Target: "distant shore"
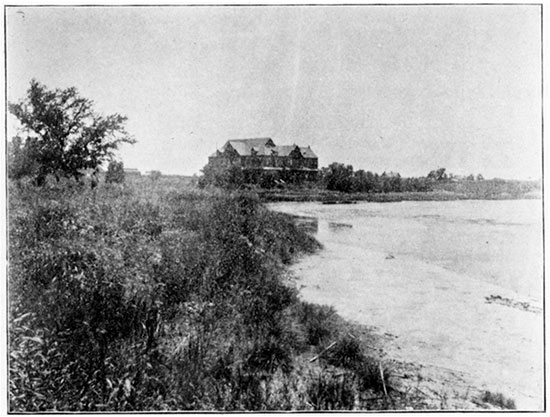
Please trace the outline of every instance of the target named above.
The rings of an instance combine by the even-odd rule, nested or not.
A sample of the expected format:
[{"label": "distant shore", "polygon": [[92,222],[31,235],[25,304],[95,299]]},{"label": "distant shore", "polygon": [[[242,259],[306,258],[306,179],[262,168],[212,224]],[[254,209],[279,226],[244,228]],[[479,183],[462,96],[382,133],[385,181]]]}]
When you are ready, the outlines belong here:
[{"label": "distant shore", "polygon": [[368,202],[389,202],[412,201],[441,201],[464,200],[499,200],[522,199],[542,199],[541,192],[513,193],[478,193],[458,192],[439,190],[427,192],[401,192],[379,193],[347,193],[332,191],[313,189],[301,189],[299,190],[259,190],[258,194],[261,200],[265,202],[317,202],[343,204],[361,201]]}]

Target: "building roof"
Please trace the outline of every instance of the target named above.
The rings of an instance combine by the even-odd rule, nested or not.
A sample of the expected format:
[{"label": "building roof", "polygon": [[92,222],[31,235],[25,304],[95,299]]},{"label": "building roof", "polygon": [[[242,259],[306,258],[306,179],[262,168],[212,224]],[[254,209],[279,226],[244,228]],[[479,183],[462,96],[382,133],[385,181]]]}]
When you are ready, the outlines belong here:
[{"label": "building roof", "polygon": [[134,168],[124,168],[124,172],[127,174],[141,174],[139,170]]},{"label": "building roof", "polygon": [[259,147],[264,146],[269,143],[273,143],[273,147],[274,145],[272,139],[268,137],[263,137],[265,138],[260,138],[238,139],[229,139],[228,142],[239,142],[245,144],[246,146],[253,147]]},{"label": "building roof", "polygon": [[300,147],[300,150],[304,158],[317,158],[317,156],[309,146],[305,147]]},{"label": "building roof", "polygon": [[225,150],[229,144],[236,150],[239,155],[244,156],[248,156],[252,155],[252,149],[259,155],[270,155],[274,144],[271,138],[252,138],[250,139],[229,139],[226,143],[222,148],[222,150]]},{"label": "building roof", "polygon": [[[221,151],[225,151],[229,145],[241,156],[250,156],[253,154],[260,156],[269,156],[276,152],[278,156],[288,156],[293,151],[298,148],[304,158],[317,158],[317,157],[310,147],[300,147],[294,144],[292,145],[288,145],[276,146],[270,137],[264,138],[236,139],[231,139],[226,142],[221,149]],[[220,152],[218,150],[210,156],[215,157],[220,156]]]},{"label": "building roof", "polygon": [[294,145],[288,145],[276,146],[273,150],[277,151],[279,156],[289,156],[291,152],[298,148],[304,158],[317,158],[316,154],[312,151],[310,147],[301,147],[297,145],[293,144]]},{"label": "building roof", "polygon": [[274,149],[274,151],[276,151],[279,157],[280,156],[287,156],[298,147],[294,144],[292,145],[288,145],[276,146]]}]

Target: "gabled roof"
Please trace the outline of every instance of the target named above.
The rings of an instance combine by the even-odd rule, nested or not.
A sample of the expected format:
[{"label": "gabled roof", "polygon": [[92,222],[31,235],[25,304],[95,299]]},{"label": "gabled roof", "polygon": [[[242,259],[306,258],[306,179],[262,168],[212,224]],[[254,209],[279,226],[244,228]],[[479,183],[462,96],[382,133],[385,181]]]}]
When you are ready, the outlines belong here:
[{"label": "gabled roof", "polygon": [[[269,156],[276,151],[278,156],[289,156],[291,152],[298,148],[304,158],[317,158],[317,157],[310,147],[300,147],[294,144],[290,145],[276,146],[271,138],[266,137],[264,138],[236,139],[231,139],[226,142],[221,149],[222,152],[226,150],[230,145],[240,156],[250,156],[253,154],[260,156]],[[220,156],[219,150],[210,156],[213,157]]]},{"label": "gabled roof", "polygon": [[317,158],[317,156],[310,147],[310,146],[306,147],[300,147],[300,150],[304,158]]},{"label": "gabled roof", "polygon": [[271,149],[275,146],[271,138],[252,138],[250,139],[231,139],[226,142],[226,144],[222,147],[222,151],[226,149],[228,145],[231,145],[239,155],[244,156],[250,156],[253,150],[259,155],[271,155]]},{"label": "gabled roof", "polygon": [[291,155],[289,154],[297,148],[298,148],[304,158],[317,158],[316,154],[315,154],[309,146],[307,147],[300,147],[294,144],[293,145],[289,145],[277,146],[273,149],[277,151],[279,156],[286,156]]},{"label": "gabled roof", "polygon": [[263,137],[265,138],[260,138],[238,139],[229,139],[228,142],[239,142],[251,147],[257,147],[264,146],[269,143],[273,143],[272,139],[268,137]]},{"label": "gabled roof", "polygon": [[297,148],[299,149],[300,148],[296,145],[295,144],[291,145],[287,145],[277,146],[273,149],[278,153],[278,156],[287,156],[293,151]]},{"label": "gabled roof", "polygon": [[209,158],[218,157],[222,154],[221,153],[219,150],[216,150],[214,153],[209,156]]}]

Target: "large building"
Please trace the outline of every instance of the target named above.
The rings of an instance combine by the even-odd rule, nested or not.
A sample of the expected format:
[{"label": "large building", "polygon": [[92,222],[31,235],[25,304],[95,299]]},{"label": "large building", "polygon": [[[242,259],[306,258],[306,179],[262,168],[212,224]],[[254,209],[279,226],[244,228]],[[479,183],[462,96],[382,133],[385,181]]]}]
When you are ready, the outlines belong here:
[{"label": "large building", "polygon": [[281,178],[290,178],[294,180],[313,180],[317,178],[318,168],[318,158],[310,147],[301,147],[295,144],[291,145],[277,146],[271,138],[255,138],[253,139],[230,139],[222,147],[209,157],[209,165],[218,168],[227,168],[231,166],[239,167],[253,177],[265,172],[280,173]]}]

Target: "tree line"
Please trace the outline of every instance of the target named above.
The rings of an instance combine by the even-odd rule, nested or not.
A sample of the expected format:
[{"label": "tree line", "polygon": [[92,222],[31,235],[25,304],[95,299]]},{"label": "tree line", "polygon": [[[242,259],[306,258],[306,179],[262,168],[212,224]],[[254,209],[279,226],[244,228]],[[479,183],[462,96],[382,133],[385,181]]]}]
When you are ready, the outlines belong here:
[{"label": "tree line", "polygon": [[355,192],[370,193],[407,192],[425,192],[432,191],[435,184],[458,181],[481,181],[485,178],[479,173],[476,177],[472,174],[466,177],[460,177],[451,173],[447,173],[446,168],[440,168],[431,171],[424,177],[402,177],[399,173],[389,172],[391,173],[384,172],[381,174],[375,173],[361,169],[354,171],[353,166],[334,162],[327,167],[321,169],[320,182],[327,190],[351,193]]},{"label": "tree line", "polygon": [[[97,175],[102,164],[110,160],[106,175],[106,182],[124,182],[124,170],[122,162],[113,161],[113,152],[123,143],[136,143],[134,139],[125,130],[126,117],[117,114],[102,116],[95,111],[91,100],[81,97],[75,88],[51,90],[36,80],[32,80],[26,97],[18,103],[9,103],[9,110],[19,121],[22,128],[19,134],[8,143],[8,177],[12,179],[31,178],[36,185],[43,185],[49,174],[59,180],[62,176],[80,181],[88,173],[92,178],[92,185],[97,182]],[[322,168],[317,181],[308,181],[310,185],[336,191],[352,193],[424,192],[431,191],[435,182],[456,181],[458,177],[446,172],[445,167],[430,171],[426,177],[404,177],[394,172],[378,174],[360,169],[355,172],[351,165],[334,162],[327,167]],[[239,188],[253,182],[263,188],[280,187],[297,181],[292,172],[274,173],[268,172],[253,176],[236,167],[220,170],[206,165],[199,186],[212,185],[224,188]],[[483,175],[471,175],[462,180],[483,180]],[[157,179],[156,171],[151,178]]]},{"label": "tree line", "polygon": [[431,182],[427,177],[409,178],[404,178],[398,173],[389,173],[383,172],[381,175],[360,169],[355,172],[352,166],[334,162],[327,167],[322,169],[321,174],[321,183],[329,190],[347,192],[380,193],[412,191],[423,192],[432,190]]}]

